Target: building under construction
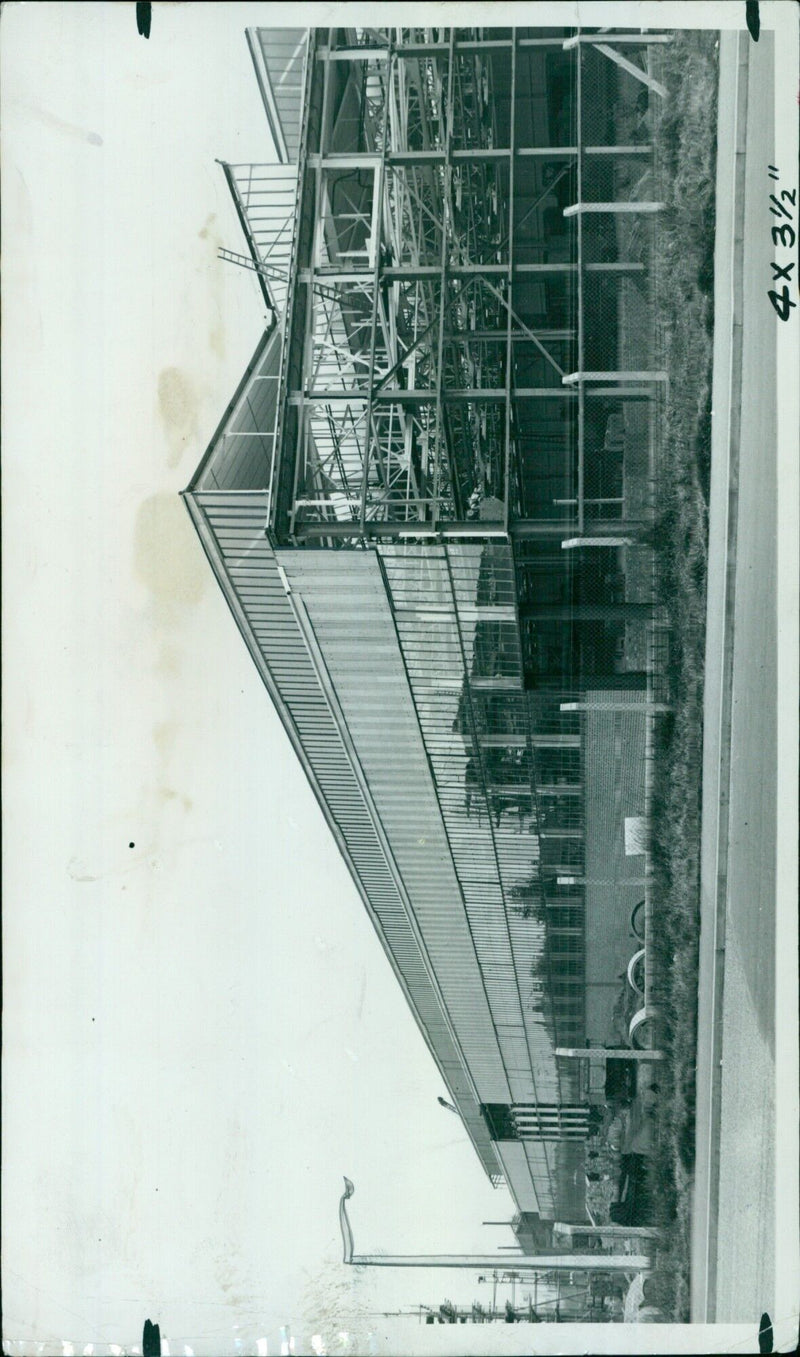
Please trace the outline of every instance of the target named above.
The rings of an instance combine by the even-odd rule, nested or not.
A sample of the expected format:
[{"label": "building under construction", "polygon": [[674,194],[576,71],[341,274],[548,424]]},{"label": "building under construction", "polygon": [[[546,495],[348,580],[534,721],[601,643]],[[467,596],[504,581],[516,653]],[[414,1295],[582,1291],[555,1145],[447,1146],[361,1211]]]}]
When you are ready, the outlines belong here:
[{"label": "building under construction", "polygon": [[584,1141],[603,1081],[581,1051],[648,1040],[648,759],[652,715],[666,699],[657,676],[665,636],[654,598],[651,546],[653,436],[663,387],[652,295],[658,193],[651,131],[663,34],[552,29],[385,29],[250,30],[247,35],[276,153],[276,164],[224,165],[244,238],[221,256],[256,273],[272,320],[185,496],[205,550],[482,1164],[494,1183],[506,1182],[520,1212],[567,1220],[584,1218]]}]

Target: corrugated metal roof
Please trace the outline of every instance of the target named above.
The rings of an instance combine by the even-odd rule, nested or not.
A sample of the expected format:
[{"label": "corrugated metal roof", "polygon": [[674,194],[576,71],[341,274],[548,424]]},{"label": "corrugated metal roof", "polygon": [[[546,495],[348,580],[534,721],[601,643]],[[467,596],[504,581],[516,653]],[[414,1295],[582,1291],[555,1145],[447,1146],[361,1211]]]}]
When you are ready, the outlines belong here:
[{"label": "corrugated metal roof", "polygon": [[277,154],[282,163],[297,164],[300,134],[303,86],[309,30],[300,28],[273,29],[249,28],[246,33]]},{"label": "corrugated metal roof", "polygon": [[[255,165],[222,163],[247,243],[252,262],[268,305],[282,317],[285,309],[295,224],[298,171],[298,156],[303,124],[303,104],[309,30],[297,28],[275,29],[250,28],[247,37],[277,157],[277,163]],[[225,257],[241,263],[247,262],[230,252]]]},{"label": "corrugated metal roof", "polygon": [[[498,1162],[480,1106],[461,1041],[470,1042],[469,988],[459,994],[460,977],[455,977],[446,999],[428,951],[439,944],[430,927],[421,928],[393,852],[382,837],[382,822],[358,755],[350,748],[352,737],[321,681],[322,665],[311,658],[309,643],[281,579],[279,563],[266,537],[267,492],[223,492],[192,489],[186,493],[187,505],[232,612],[354,878],[415,1015],[489,1177],[497,1176]],[[486,1054],[483,1077],[503,1080],[501,1061]],[[403,675],[400,660],[395,656],[396,674]]]},{"label": "corrugated metal roof", "polygon": [[297,189],[297,169],[295,165],[279,165],[228,164],[222,163],[253,263],[268,304],[282,317],[285,311],[289,270],[294,236]]},{"label": "corrugated metal roof", "polygon": [[233,399],[212,438],[192,482],[191,489],[215,490],[266,490],[270,483],[274,449],[277,392],[281,353],[280,331],[273,325],[263,336]]}]

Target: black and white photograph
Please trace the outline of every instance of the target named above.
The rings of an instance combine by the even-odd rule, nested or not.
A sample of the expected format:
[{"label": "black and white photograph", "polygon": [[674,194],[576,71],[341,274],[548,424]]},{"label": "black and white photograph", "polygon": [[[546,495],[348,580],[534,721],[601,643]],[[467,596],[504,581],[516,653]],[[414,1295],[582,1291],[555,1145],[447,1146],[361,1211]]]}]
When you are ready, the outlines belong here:
[{"label": "black and white photograph", "polygon": [[799,9],[791,0],[739,3],[65,3],[5,3],[0,18],[2,176],[3,712],[3,1352],[14,1357],[402,1357],[407,1354],[791,1352],[799,1338],[798,775],[800,462]]}]

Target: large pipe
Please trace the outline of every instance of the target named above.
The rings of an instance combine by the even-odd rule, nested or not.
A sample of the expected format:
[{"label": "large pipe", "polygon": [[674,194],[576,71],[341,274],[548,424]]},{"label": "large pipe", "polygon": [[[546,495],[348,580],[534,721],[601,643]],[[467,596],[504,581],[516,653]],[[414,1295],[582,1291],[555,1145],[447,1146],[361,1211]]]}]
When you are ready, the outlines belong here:
[{"label": "large pipe", "polygon": [[[346,1202],[354,1193],[354,1184],[345,1177],[345,1190],[340,1200],[339,1215],[343,1241],[343,1263],[355,1266],[485,1269],[493,1269],[508,1263],[508,1257],[499,1252],[494,1254],[381,1255],[355,1254],[352,1231],[347,1213]],[[628,1254],[610,1255],[596,1252],[579,1255],[568,1250],[550,1254],[514,1256],[514,1268],[541,1271],[617,1271],[630,1273],[650,1270],[651,1262],[647,1255]],[[598,1227],[596,1233],[602,1233],[602,1227]]]}]

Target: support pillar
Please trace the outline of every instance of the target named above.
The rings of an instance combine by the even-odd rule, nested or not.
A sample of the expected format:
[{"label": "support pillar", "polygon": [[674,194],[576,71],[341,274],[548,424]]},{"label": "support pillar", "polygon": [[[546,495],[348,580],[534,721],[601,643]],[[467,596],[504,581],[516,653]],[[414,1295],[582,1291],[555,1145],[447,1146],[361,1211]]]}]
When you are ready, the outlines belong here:
[{"label": "support pillar", "polygon": [[580,202],[570,205],[563,209],[563,217],[568,218],[588,214],[609,213],[613,214],[654,213],[664,209],[665,204],[661,202],[638,200],[626,200],[613,202]]},{"label": "support pillar", "polygon": [[550,605],[530,604],[521,604],[519,610],[520,621],[562,621],[568,623],[577,623],[594,621],[611,622],[621,622],[653,618],[657,607],[652,603],[622,602],[614,604],[554,604]]},{"label": "support pillar", "polygon": [[605,712],[615,713],[644,712],[648,714],[661,714],[670,712],[672,708],[669,704],[653,702],[618,702],[589,701],[585,702],[569,702],[560,704],[560,712],[565,713],[588,713]]},{"label": "support pillar", "polygon": [[639,382],[643,383],[668,381],[668,374],[665,370],[649,371],[644,370],[636,371],[585,371],[581,370],[573,373],[565,374],[562,379],[562,384],[570,386],[594,381],[609,382]]},{"label": "support pillar", "polygon": [[622,547],[634,545],[634,539],[629,537],[601,536],[603,537],[581,537],[562,540],[562,549],[570,549],[582,547]]}]

